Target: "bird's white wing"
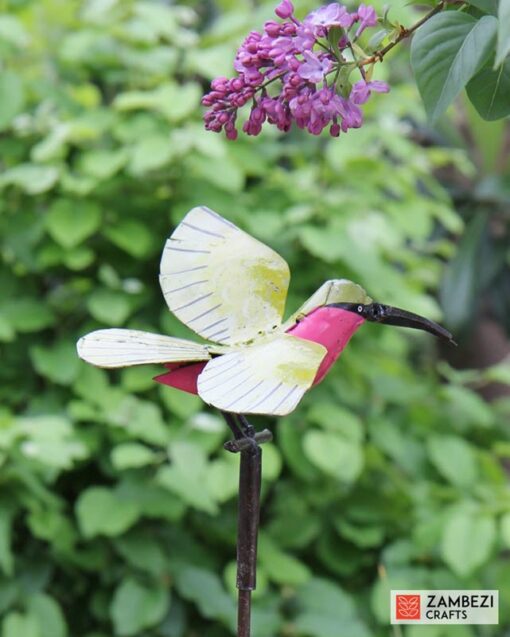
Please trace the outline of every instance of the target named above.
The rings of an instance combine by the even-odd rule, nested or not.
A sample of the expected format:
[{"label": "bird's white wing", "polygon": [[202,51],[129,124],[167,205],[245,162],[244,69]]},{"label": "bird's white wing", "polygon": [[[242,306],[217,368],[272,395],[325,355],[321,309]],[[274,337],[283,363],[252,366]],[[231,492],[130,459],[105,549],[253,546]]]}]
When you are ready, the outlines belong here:
[{"label": "bird's white wing", "polygon": [[207,207],[196,207],[189,212],[165,244],[160,267],[160,283],[168,307],[182,322],[207,340],[230,345],[242,343],[281,324],[290,277],[288,265],[282,257]]},{"label": "bird's white wing", "polygon": [[284,415],[293,411],[305,393],[311,386],[327,350],[321,345],[286,334],[267,339],[263,344],[251,345],[211,360],[198,377],[198,393],[205,402],[225,411],[247,414]]},{"label": "bird's white wing", "polygon": [[94,331],[81,338],[77,344],[78,355],[87,362],[99,367],[112,368],[155,363],[202,361],[210,359],[210,355],[206,347],[186,340],[135,330],[113,328]]}]

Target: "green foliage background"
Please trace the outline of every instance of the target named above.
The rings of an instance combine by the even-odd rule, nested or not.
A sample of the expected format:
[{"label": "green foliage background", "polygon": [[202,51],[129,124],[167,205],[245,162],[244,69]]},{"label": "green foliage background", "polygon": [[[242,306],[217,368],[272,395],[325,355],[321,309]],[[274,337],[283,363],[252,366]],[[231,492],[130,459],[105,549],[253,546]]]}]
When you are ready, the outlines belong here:
[{"label": "green foliage background", "polygon": [[[420,145],[416,131],[427,127],[418,94],[409,74],[407,53],[394,57],[379,73],[392,73],[392,93],[371,100],[365,127],[337,140],[309,138],[298,132],[283,140],[272,132],[231,143],[202,129],[199,100],[209,78],[230,71],[232,52],[244,33],[271,16],[271,5],[226,0],[175,5],[154,0],[9,0],[0,19],[1,294],[0,303],[0,571],[1,637],[225,637],[233,634],[237,459],[221,450],[227,433],[221,419],[197,399],[151,382],[158,368],[107,373],[79,362],[74,349],[77,337],[97,327],[124,326],[183,336],[189,333],[168,313],[157,282],[159,254],[166,237],[188,209],[204,202],[281,252],[293,271],[288,313],[327,278],[351,277],[379,300],[441,319],[436,292],[465,225],[436,174],[447,166],[468,181],[477,179],[471,159],[459,146]],[[438,359],[437,344],[427,335],[368,325],[359,332],[325,382],[311,392],[295,414],[272,424],[276,443],[265,446],[259,582],[255,606],[255,637],[492,636],[510,631],[510,498],[506,468],[510,452],[508,398],[487,404],[471,387],[491,380],[510,381],[509,368],[503,364],[482,372],[457,372]],[[388,625],[390,588],[500,588],[502,627],[413,627],[394,632]],[[410,24],[413,8],[393,2],[393,16]]]}]

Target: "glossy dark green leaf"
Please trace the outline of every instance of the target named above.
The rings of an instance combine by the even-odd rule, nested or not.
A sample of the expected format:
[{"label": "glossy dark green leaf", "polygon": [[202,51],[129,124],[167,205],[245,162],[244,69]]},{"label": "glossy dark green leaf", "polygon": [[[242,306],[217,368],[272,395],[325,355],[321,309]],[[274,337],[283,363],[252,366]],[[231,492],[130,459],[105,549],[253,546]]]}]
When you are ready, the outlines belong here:
[{"label": "glossy dark green leaf", "polygon": [[411,62],[418,86],[429,118],[434,121],[444,112],[479,69],[487,60],[490,55],[496,35],[497,21],[493,16],[485,16],[478,20],[464,13],[453,11],[435,15],[419,29],[413,39],[411,51]]},{"label": "glossy dark green leaf", "polygon": [[500,66],[510,53],[510,0],[499,0],[498,17],[499,24],[498,25],[497,47],[496,58],[496,66]]},{"label": "glossy dark green leaf", "polygon": [[490,14],[496,16],[498,9],[498,0],[470,0],[469,4],[484,12],[485,13]]},{"label": "glossy dark green leaf", "polygon": [[491,61],[482,68],[471,80],[467,86],[467,91],[469,98],[482,118],[490,121],[504,118],[510,114],[510,57],[499,66],[495,68]]}]

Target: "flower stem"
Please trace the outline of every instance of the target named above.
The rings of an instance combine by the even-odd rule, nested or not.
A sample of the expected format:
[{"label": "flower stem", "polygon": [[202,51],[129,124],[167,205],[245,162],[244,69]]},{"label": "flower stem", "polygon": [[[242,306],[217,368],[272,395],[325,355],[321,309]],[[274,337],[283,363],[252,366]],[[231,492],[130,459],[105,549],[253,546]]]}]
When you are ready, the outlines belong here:
[{"label": "flower stem", "polygon": [[369,57],[358,62],[360,67],[382,61],[385,55],[403,40],[407,38],[415,32],[420,27],[434,16],[446,8],[448,4],[448,0],[441,0],[438,5],[437,5],[410,28],[400,27],[400,31],[396,39],[381,49],[376,51]]}]

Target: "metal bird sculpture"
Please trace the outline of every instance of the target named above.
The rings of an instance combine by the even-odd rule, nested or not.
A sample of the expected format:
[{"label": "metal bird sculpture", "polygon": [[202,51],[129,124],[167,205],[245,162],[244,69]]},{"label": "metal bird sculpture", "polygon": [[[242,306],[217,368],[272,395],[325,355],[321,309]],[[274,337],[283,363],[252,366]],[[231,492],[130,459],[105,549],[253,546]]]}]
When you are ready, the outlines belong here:
[{"label": "metal bird sculpture", "polygon": [[359,285],[344,279],[327,280],[286,322],[282,321],[290,275],[289,267],[281,256],[210,209],[202,206],[188,212],[166,243],[162,255],[159,278],[164,297],[171,312],[186,325],[211,344],[201,344],[186,340],[129,329],[108,329],[95,331],[81,338],[77,346],[79,357],[94,365],[109,368],[156,363],[164,364],[170,371],[155,378],[159,382],[200,396],[206,403],[226,412],[242,414],[286,415],[294,410],[307,390],[322,380],[347,344],[354,332],[366,321],[425,330],[452,343],[452,336],[446,329],[427,319],[406,311],[374,302]]},{"label": "metal bird sculpture", "polygon": [[207,207],[196,207],[186,215],[166,243],[161,260],[160,282],[164,297],[171,312],[210,344],[205,344],[136,330],[112,329],[94,331],[79,340],[77,346],[79,357],[99,367],[111,368],[154,363],[163,363],[169,371],[155,378],[159,382],[198,395],[207,403],[220,409],[235,438],[224,445],[229,452],[240,452],[239,508],[237,542],[238,637],[250,637],[251,593],[256,588],[256,565],[261,483],[261,443],[272,438],[267,430],[257,433],[244,414],[285,415],[294,410],[307,390],[321,381],[343,350],[354,333],[366,320],[424,330],[453,343],[450,332],[430,320],[400,309],[375,303],[359,285],[344,279],[327,280],[284,324],[282,319],[290,276],[288,265],[279,255]]}]

